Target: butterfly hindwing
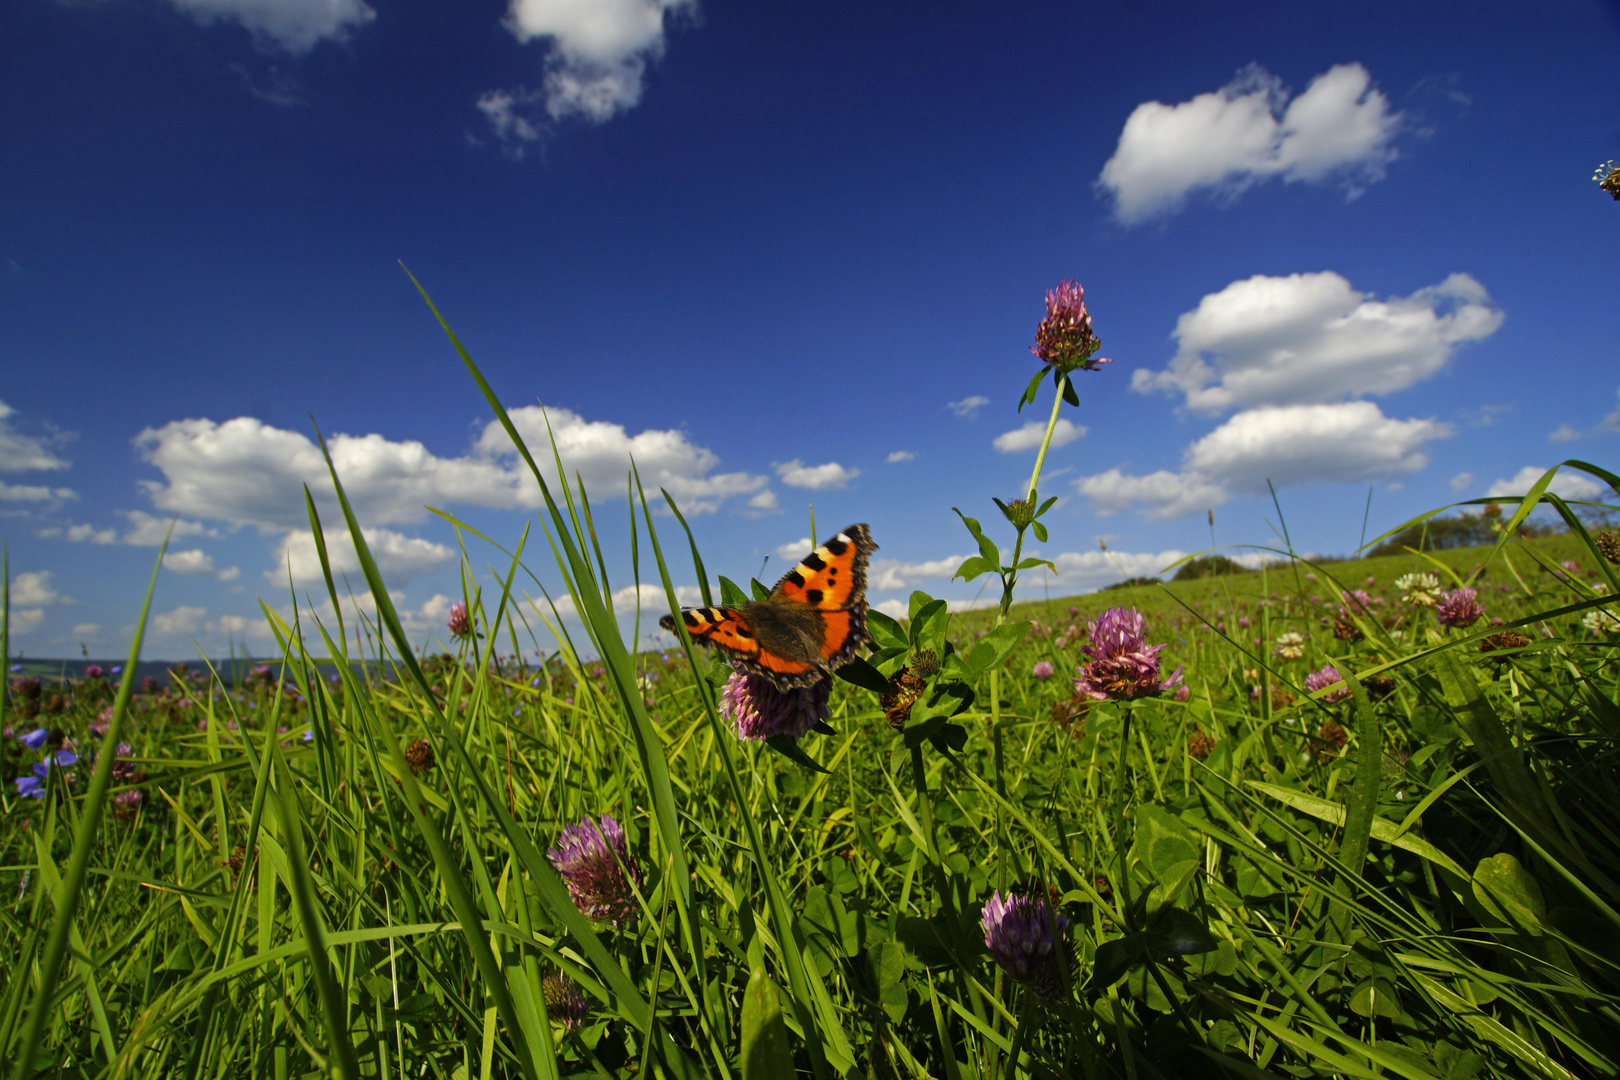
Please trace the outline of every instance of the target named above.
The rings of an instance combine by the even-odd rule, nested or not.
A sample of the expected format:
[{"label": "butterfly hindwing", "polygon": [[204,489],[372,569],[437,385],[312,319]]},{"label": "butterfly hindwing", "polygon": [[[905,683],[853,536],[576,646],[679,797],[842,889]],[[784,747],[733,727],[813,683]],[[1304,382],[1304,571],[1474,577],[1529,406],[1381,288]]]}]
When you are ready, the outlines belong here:
[{"label": "butterfly hindwing", "polygon": [[852,607],[864,603],[865,574],[868,557],[875,548],[866,524],[849,526],[821,545],[780,579],[772,591],[772,597],[808,605],[822,611],[833,611]]}]

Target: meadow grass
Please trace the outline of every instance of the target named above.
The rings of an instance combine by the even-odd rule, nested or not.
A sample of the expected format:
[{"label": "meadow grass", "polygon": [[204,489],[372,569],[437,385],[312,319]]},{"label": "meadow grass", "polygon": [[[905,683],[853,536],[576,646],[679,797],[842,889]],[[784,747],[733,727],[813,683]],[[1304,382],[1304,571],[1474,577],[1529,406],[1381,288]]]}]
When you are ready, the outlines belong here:
[{"label": "meadow grass", "polygon": [[[265,604],[285,668],[236,681],[201,665],[137,693],[134,674],[10,692],[4,721],[18,736],[41,725],[57,734],[40,750],[6,739],[0,949],[12,974],[0,990],[0,1053],[12,1077],[745,1077],[1309,1077],[1608,1077],[1620,1062],[1620,796],[1614,753],[1620,722],[1616,567],[1544,482],[1504,519],[1496,547],[1322,563],[1289,558],[1253,572],[956,613],[917,593],[906,621],[873,620],[880,651],[834,688],[828,733],[801,740],[805,764],[732,734],[717,705],[729,667],[684,640],[656,653],[627,647],[611,599],[628,580],[712,582],[697,550],[630,477],[633,567],[607,567],[583,490],[549,488],[529,458],[546,504],[537,523],[587,636],[575,642],[529,568],[530,533],[505,550],[466,527],[468,604],[475,630],[450,654],[421,654],[407,638],[362,539],[357,547],[370,595],[301,604],[291,619]],[[1075,696],[1087,621],[1108,606],[1136,606],[1188,689],[1124,703]],[[585,918],[546,853],[567,825],[607,814],[621,823],[640,874],[632,916],[615,925]],[[1007,891],[1044,899],[1069,920],[1055,993],[1018,981],[990,960],[979,918],[987,897]],[[969,691],[892,727],[871,684],[926,651]],[[1487,612],[1474,626],[1447,630],[1394,581],[1425,570],[1450,589],[1472,580]],[[21,798],[11,782],[61,745],[79,760],[48,771],[44,798]],[[1573,524],[1567,535],[1522,539],[1517,526],[1541,502]],[[1487,635],[1517,628],[1525,641],[1481,652]],[[324,529],[310,499],[311,527],[325,566]],[[545,664],[522,661],[550,633]],[[461,353],[502,422],[500,401]],[[362,536],[333,473],[347,528]]]}]

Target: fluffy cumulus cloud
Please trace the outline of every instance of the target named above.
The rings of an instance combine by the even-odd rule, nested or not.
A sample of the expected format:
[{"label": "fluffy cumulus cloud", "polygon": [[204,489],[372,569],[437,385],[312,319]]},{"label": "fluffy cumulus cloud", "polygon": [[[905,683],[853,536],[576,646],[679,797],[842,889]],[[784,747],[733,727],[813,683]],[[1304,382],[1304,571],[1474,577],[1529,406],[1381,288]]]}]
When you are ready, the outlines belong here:
[{"label": "fluffy cumulus cloud", "polygon": [[182,576],[211,577],[221,581],[231,581],[240,576],[239,567],[217,568],[211,555],[199,548],[165,553],[163,560],[164,568]]},{"label": "fluffy cumulus cloud", "polygon": [[49,571],[37,571],[16,574],[11,582],[10,599],[12,604],[21,607],[38,607],[53,604],[59,599],[59,594],[52,582],[53,574]]},{"label": "fluffy cumulus cloud", "polygon": [[812,466],[795,459],[788,462],[776,464],[775,468],[782,482],[792,487],[810,490],[824,490],[842,488],[851,480],[861,475],[859,469],[845,468],[835,461]]},{"label": "fluffy cumulus cloud", "polygon": [[1480,282],[1461,272],[1409,296],[1378,300],[1354,288],[1343,276],[1329,271],[1276,277],[1255,276],[1203,297],[1196,308],[1179,316],[1174,334],[1179,349],[1167,368],[1156,373],[1142,368],[1133,374],[1132,388],[1140,392],[1164,390],[1184,395],[1188,409],[1214,414],[1236,407],[1334,401],[1347,396],[1380,395],[1404,389],[1441,371],[1459,344],[1486,338],[1500,326],[1503,317]]},{"label": "fluffy cumulus cloud", "polygon": [[914,452],[903,450],[898,450],[892,452],[887,455],[887,463],[892,464],[908,462],[914,460],[916,456]]},{"label": "fluffy cumulus cloud", "polygon": [[[1046,422],[1031,420],[1020,427],[997,436],[993,441],[994,448],[1003,453],[1009,453],[1038,449],[1045,435]],[[1088,430],[1083,426],[1076,425],[1061,417],[1053,429],[1051,448],[1061,447],[1084,436]]]},{"label": "fluffy cumulus cloud", "polygon": [[796,563],[812,551],[813,546],[810,537],[804,537],[792,542],[776,547],[774,554],[780,559],[789,563]]},{"label": "fluffy cumulus cloud", "polygon": [[151,629],[154,636],[162,638],[194,635],[203,629],[204,619],[207,613],[204,607],[181,605],[169,611],[155,614],[151,619]]},{"label": "fluffy cumulus cloud", "polygon": [[575,116],[599,124],[640,103],[648,63],[663,54],[669,20],[679,12],[696,10],[695,0],[510,0],[505,25],[521,43],[543,40],[547,47],[543,88],[487,91],[476,104],[511,157],[522,157],[524,147],[542,137],[541,125],[529,113],[541,106],[553,121]]},{"label": "fluffy cumulus cloud", "polygon": [[[384,579],[391,583],[404,582],[455,559],[456,553],[449,547],[421,538],[411,537],[380,527],[363,529],[366,544]],[[285,585],[289,577],[298,586],[322,583],[324,578],[313,536],[307,531],[293,531],[285,535],[278,547],[272,569],[265,572],[265,579],[273,585]],[[328,557],[335,580],[347,574],[358,586],[363,584],[352,538],[348,530],[326,529],[325,536]]]},{"label": "fluffy cumulus cloud", "polygon": [[[326,468],[317,446],[305,435],[242,417],[220,423],[205,419],[182,420],[143,431],[135,441],[144,458],[164,475],[162,481],[145,482],[146,491],[158,510],[274,532],[308,528],[302,488],[307,484],[329,522],[337,519]],[[423,520],[426,506],[476,505],[495,509],[539,507],[540,492],[499,424],[491,421],[465,455],[439,457],[415,440],[395,441],[378,434],[330,436],[327,443],[348,496],[363,523],[384,525]],[[547,415],[568,477],[581,475],[592,497],[622,496],[632,459],[648,492],[667,489],[685,512],[713,512],[728,497],[758,493],[768,478],[744,473],[715,473],[718,457],[675,430],[649,430],[631,436],[621,425],[587,420],[568,410],[530,406],[510,411],[519,434],[534,451],[554,491],[559,481],[547,445]],[[145,515],[139,524],[158,536],[167,523]]]},{"label": "fluffy cumulus cloud", "polygon": [[1305,91],[1293,99],[1277,77],[1253,64],[1223,88],[1174,105],[1153,101],[1138,105],[1127,119],[1114,154],[1104,166],[1097,186],[1113,198],[1117,218],[1131,225],[1180,210],[1191,193],[1206,188],[1231,197],[1254,183],[1279,176],[1287,183],[1341,182],[1351,198],[1384,176],[1387,165],[1398,155],[1393,142],[1403,122],[1363,66],[1354,63],[1337,65],[1314,78]]},{"label": "fluffy cumulus cloud", "polygon": [[[1057,572],[1044,568],[1029,572],[1023,580],[1031,587],[1049,586],[1072,592],[1088,591],[1132,577],[1156,575],[1186,555],[1174,549],[1156,553],[1111,551],[1069,552],[1040,556],[1054,562]],[[910,590],[926,582],[950,580],[967,556],[963,554],[934,560],[907,562],[894,559],[873,560],[869,567],[868,588],[874,592]],[[901,619],[907,615],[906,601],[891,600],[873,605]],[[951,610],[964,610],[983,605],[970,602],[952,602]]]},{"label": "fluffy cumulus cloud", "polygon": [[926,581],[950,579],[967,555],[954,555],[939,559],[915,562],[904,562],[890,558],[872,560],[868,567],[868,589],[880,592],[912,588]]},{"label": "fluffy cumulus cloud", "polygon": [[362,0],[171,0],[174,6],[204,24],[222,20],[239,23],[261,40],[270,42],[292,53],[306,52],[322,39],[341,40],[353,29],[374,20],[375,12]]},{"label": "fluffy cumulus cloud", "polygon": [[1465,471],[1453,476],[1449,482],[1449,486],[1453,492],[1460,493],[1464,491],[1474,483],[1474,477],[1472,473]]},{"label": "fluffy cumulus cloud", "polygon": [[[1584,500],[1597,499],[1609,493],[1609,489],[1584,474],[1562,468],[1549,484],[1546,490],[1565,499]],[[1538,466],[1525,466],[1509,479],[1498,479],[1487,490],[1486,497],[1495,498],[1522,497],[1540,480],[1547,470]]]},{"label": "fluffy cumulus cloud", "polygon": [[[55,471],[68,468],[70,463],[58,455],[55,448],[68,437],[59,434],[46,437],[25,434],[17,429],[12,419],[16,414],[14,409],[0,400],[0,473]],[[35,508],[45,508],[78,498],[71,488],[34,483],[11,484],[0,479],[0,504],[33,504]]]},{"label": "fluffy cumulus cloud", "polygon": [[990,399],[981,395],[972,395],[960,400],[947,403],[947,408],[960,418],[974,418],[982,408],[990,403]]},{"label": "fluffy cumulus cloud", "polygon": [[1392,420],[1371,402],[1348,402],[1335,404],[1271,407],[1242,411],[1185,450],[1181,469],[1134,476],[1116,468],[1075,481],[1076,490],[1090,499],[1097,512],[1108,515],[1141,503],[1148,518],[1169,519],[1222,504],[1236,495],[1265,491],[1268,480],[1279,487],[1305,483],[1355,482],[1410,473],[1427,465],[1426,443],[1453,434],[1452,426],[1430,419]]}]

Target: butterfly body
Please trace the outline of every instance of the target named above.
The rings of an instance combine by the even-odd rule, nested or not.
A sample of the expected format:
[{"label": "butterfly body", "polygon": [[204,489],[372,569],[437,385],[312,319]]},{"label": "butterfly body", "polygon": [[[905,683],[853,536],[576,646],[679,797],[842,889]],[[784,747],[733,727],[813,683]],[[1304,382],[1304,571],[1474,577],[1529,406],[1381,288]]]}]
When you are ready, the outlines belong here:
[{"label": "butterfly body", "polygon": [[[853,657],[859,646],[869,640],[866,627],[865,572],[870,553],[876,549],[865,523],[846,528],[818,548],[783,576],[765,599],[752,601],[740,608],[716,607],[685,609],[680,615],[687,632],[697,643],[713,647],[750,672],[764,676],[783,689],[812,685]],[[674,617],[665,615],[659,624],[674,632]]]}]

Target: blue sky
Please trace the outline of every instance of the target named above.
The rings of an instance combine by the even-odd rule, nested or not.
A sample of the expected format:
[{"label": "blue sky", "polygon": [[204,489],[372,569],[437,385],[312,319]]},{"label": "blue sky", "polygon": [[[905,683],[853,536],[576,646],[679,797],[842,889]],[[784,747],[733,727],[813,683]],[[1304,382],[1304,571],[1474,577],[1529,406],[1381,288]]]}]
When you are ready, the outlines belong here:
[{"label": "blue sky", "polygon": [[1025,596],[1085,591],[1209,546],[1208,508],[1221,544],[1272,543],[1271,479],[1300,549],[1344,553],[1358,544],[1369,488],[1373,534],[1444,502],[1514,489],[1524,470],[1579,456],[1612,466],[1620,432],[1618,206],[1591,182],[1594,165],[1620,155],[1620,11],[1614,4],[852,4],[543,0],[458,4],[346,0],[16,0],[0,16],[0,516],[14,571],[14,648],[39,657],[122,651],[165,523],[177,517],[148,655],[268,649],[257,599],[286,609],[288,572],[313,591],[300,484],[322,491],[309,417],[329,436],[412,630],[426,638],[460,588],[453,531],[421,510],[429,503],[514,542],[535,500],[474,388],[397,265],[419,275],[510,407],[536,432],[542,403],[596,500],[616,580],[633,602],[621,477],[630,454],[689,510],[711,572],[773,579],[809,532],[867,520],[879,545],[871,599],[892,605],[917,587],[969,604],[982,588],[947,579],[971,547],[951,508],[987,517],[1026,481],[1034,453],[1017,431],[1051,403],[1015,414],[1046,289],[1067,277],[1081,281],[1110,366],[1081,378],[1068,441],[1052,450],[1041,491],[1062,496],[1044,552],[1063,573],[1029,578]]}]

